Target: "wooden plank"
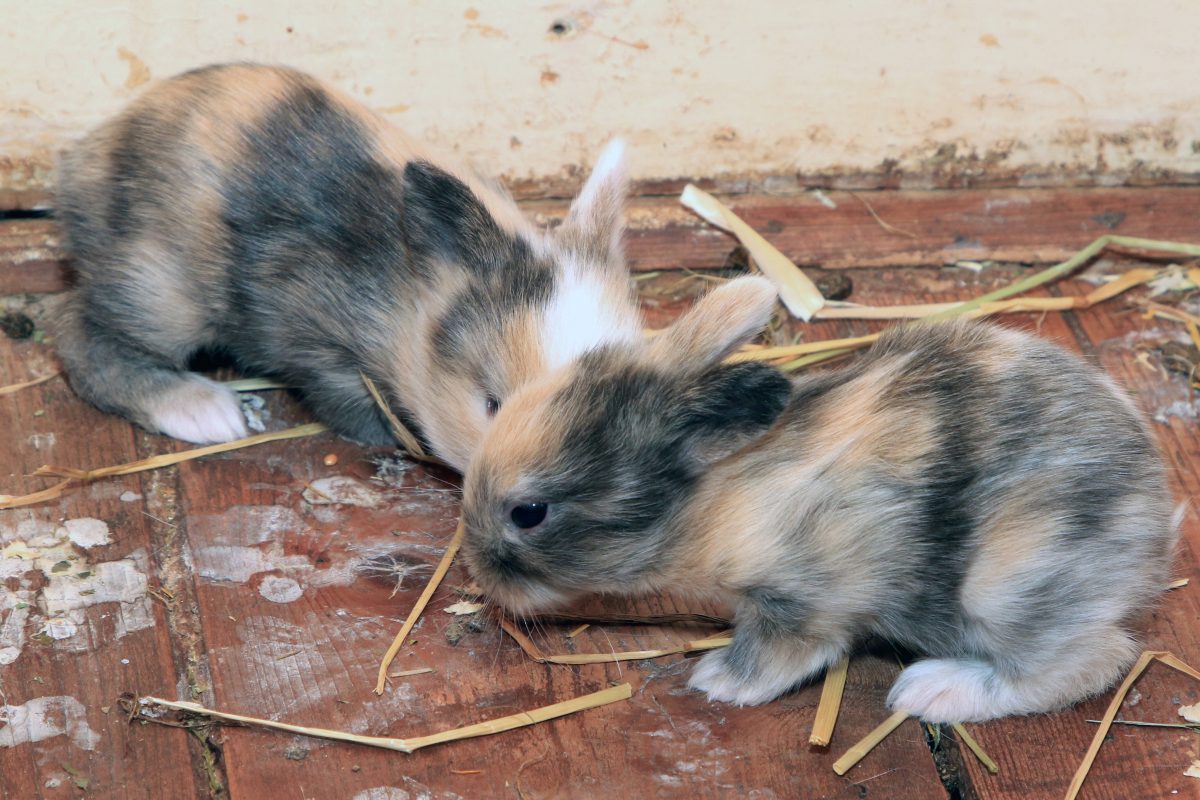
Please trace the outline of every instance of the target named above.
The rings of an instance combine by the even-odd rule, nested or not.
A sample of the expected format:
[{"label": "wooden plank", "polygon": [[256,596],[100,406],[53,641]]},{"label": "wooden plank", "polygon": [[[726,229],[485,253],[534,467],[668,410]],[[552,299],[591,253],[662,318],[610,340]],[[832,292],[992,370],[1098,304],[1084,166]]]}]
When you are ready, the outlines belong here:
[{"label": "wooden plank", "polygon": [[42,293],[58,291],[65,288],[67,277],[66,250],[60,242],[58,223],[49,219],[20,219],[16,220],[0,220],[0,296],[23,293]]},{"label": "wooden plank", "polygon": [[[1200,493],[1200,436],[1194,416],[1195,400],[1183,376],[1165,373],[1154,348],[1167,340],[1187,341],[1182,325],[1159,320],[1144,321],[1119,300],[1066,317],[1078,334],[1080,347],[1122,384],[1131,389],[1148,417],[1162,419],[1151,424],[1168,463],[1176,501],[1193,501]],[[979,798],[1013,800],[1042,796],[1062,796],[1095,731],[1086,719],[1098,719],[1109,702],[1110,692],[1063,712],[1031,718],[1008,719],[969,727],[1000,767],[999,775],[990,775],[964,753],[970,788]],[[1200,797],[1200,782],[1182,774],[1200,753],[1194,732],[1116,726],[1101,750],[1081,793],[1081,798]],[[1190,586],[1167,593],[1142,626],[1146,648],[1170,650],[1194,666],[1200,662],[1200,523],[1194,510],[1184,518],[1174,577],[1191,577]],[[1200,684],[1160,664],[1150,668],[1123,707],[1119,718],[1179,723],[1178,706],[1200,701]],[[1062,285],[1064,294],[1081,295],[1088,288],[1075,283]],[[1104,591],[1103,578],[1098,576],[1096,591]]]},{"label": "wooden plank", "polygon": [[[178,680],[164,607],[147,593],[159,584],[157,544],[145,514],[141,476],[129,476],[69,492],[59,501],[37,507],[0,511],[0,652],[0,726],[0,799],[79,796],[76,781],[93,797],[180,797],[201,794],[190,745],[185,737],[162,737],[159,731],[128,724],[117,703],[120,693],[130,691],[176,691]],[[91,465],[136,458],[135,437],[129,423],[84,407],[61,378],[0,398],[0,429],[5,437],[0,464],[0,492],[18,494],[42,488],[47,480],[25,477],[44,462]],[[0,386],[43,374],[55,368],[50,346],[0,337]]]},{"label": "wooden plank", "polygon": [[[813,195],[739,195],[726,198],[736,212],[798,264],[828,268],[943,265],[968,259],[1044,263],[1062,260],[1100,235],[1111,233],[1200,242],[1200,187],[1163,188],[900,191],[857,193],[829,190],[825,196],[837,205],[829,209]],[[672,269],[708,269],[720,267],[735,244],[731,237],[705,224],[680,206],[675,196],[634,198],[629,207],[627,246],[629,264],[636,271]],[[0,293],[55,291],[65,285],[65,254],[50,220],[0,221]],[[525,202],[523,206],[533,218],[548,225],[560,220],[567,206],[563,200]]]},{"label": "wooden plank", "polygon": [[[887,716],[881,701],[896,670],[884,661],[855,661],[841,720],[828,754],[803,748],[820,689],[813,685],[758,710],[710,704],[685,689],[691,659],[571,668],[531,664],[495,627],[464,631],[456,647],[447,640],[452,587],[467,580],[461,569],[453,571],[395,669],[432,665],[438,672],[398,680],[382,699],[370,694],[374,666],[452,530],[457,512],[453,476],[412,467],[386,488],[379,507],[313,505],[302,498],[311,481],[344,473],[370,486],[372,452],[325,436],[236,453],[181,467],[178,486],[170,472],[128,477],[75,492],[51,509],[0,513],[0,536],[9,537],[9,519],[103,518],[123,537],[99,554],[115,560],[144,545],[153,575],[183,599],[171,613],[155,605],[155,627],[101,643],[89,661],[49,645],[44,661],[27,641],[17,662],[0,670],[0,687],[13,705],[40,697],[114,695],[112,676],[133,675],[126,688],[180,697],[194,687],[202,701],[231,710],[378,734],[426,733],[583,694],[618,679],[635,683],[634,700],[533,728],[403,756],[321,744],[260,731],[228,730],[216,734],[232,796],[260,796],[287,780],[312,796],[350,796],[372,789],[449,792],[469,797],[515,796],[556,796],[580,786],[643,795],[702,797],[773,792],[780,796],[944,796],[916,724],[910,722],[841,780],[827,768],[841,752]],[[88,704],[86,719],[103,744],[80,765],[67,735],[0,751],[1,797],[38,796],[63,763],[80,768],[99,797],[133,794],[146,785],[146,796],[203,795],[208,778],[201,750],[182,731],[110,724]],[[80,465],[111,463],[173,447],[160,437],[132,436],[126,424],[82,407],[60,380],[0,400],[0,420],[7,422],[21,459],[0,490],[16,494],[42,486],[22,474],[51,458]],[[1092,733],[1084,719],[1100,714],[1106,701],[1101,697],[1068,712],[970,727],[1002,769],[989,777],[964,753],[962,779],[967,797],[1060,797]],[[1140,322],[1116,301],[1081,314],[1007,317],[1003,324],[1036,330],[1096,359],[1158,411],[1187,400],[1179,378],[1166,379],[1135,361],[1137,348],[1155,342],[1143,329],[1180,333],[1170,322]],[[1171,732],[1117,729],[1099,758],[1083,797],[1126,797],[1196,793],[1182,772],[1197,755],[1193,739]],[[1002,286],[1027,270],[1001,266],[977,273],[964,269],[869,269],[854,273],[854,301],[877,304],[962,299]],[[1192,576],[1193,586],[1169,594],[1149,623],[1148,644],[1173,650],[1196,665],[1200,537],[1194,513],[1186,522],[1179,576]],[[536,633],[544,649],[638,649],[694,638],[694,631],[594,626],[571,644],[558,629]],[[1173,719],[1178,705],[1200,700],[1200,689],[1173,672],[1154,667],[1125,711],[1130,718]],[[1200,442],[1194,421],[1169,415],[1158,426],[1180,498],[1197,495]],[[650,326],[661,327],[679,314],[710,282],[674,272],[639,283]],[[0,382],[24,380],[50,367],[45,346],[0,342],[8,351]],[[827,321],[793,328],[809,340],[861,334],[883,328],[879,322]],[[273,392],[274,425],[300,421],[302,414]],[[395,582],[382,574],[392,563],[417,567],[392,598]],[[634,605],[641,610],[693,610],[663,597]],[[87,610],[89,629],[113,623],[97,607]],[[145,500],[120,503],[117,488],[127,486]],[[183,559],[201,574],[193,597]],[[1067,283],[1063,291],[1080,294],[1088,287]],[[322,463],[331,451],[340,457],[334,468]],[[681,227],[679,252],[692,246]],[[1043,239],[1057,241],[1060,233],[1046,228]]]},{"label": "wooden plank", "polygon": [[[864,658],[851,669],[848,700],[829,752],[810,753],[804,744],[820,691],[816,684],[760,709],[711,704],[685,687],[692,660],[678,656],[649,662],[573,667],[534,664],[492,623],[479,630],[441,610],[457,599],[452,589],[468,580],[461,566],[454,567],[392,671],[428,666],[436,672],[395,680],[381,699],[370,693],[378,661],[457,523],[457,489],[451,475],[409,465],[397,482],[378,481],[367,451],[329,436],[254,449],[181,466],[180,519],[199,578],[198,592],[216,704],[226,710],[381,735],[423,734],[566,699],[620,680],[634,683],[634,700],[523,730],[400,756],[243,729],[224,731],[222,749],[232,796],[260,796],[284,779],[315,796],[350,796],[373,789],[512,798],[518,785],[530,798],[593,791],[672,797],[719,797],[741,795],[859,797],[864,789],[886,793],[884,780],[903,780],[905,797],[944,797],[919,727],[911,722],[845,779],[829,768],[836,756],[886,715],[882,700],[897,670],[888,662]],[[569,627],[534,632],[547,651],[641,649],[674,644],[710,633],[711,629],[663,629],[595,625],[573,641],[564,637]],[[380,495],[378,506],[314,504],[304,499],[305,488],[330,476],[348,477]],[[633,604],[604,601],[601,608],[651,613],[691,610],[669,598],[652,598]],[[276,394],[270,407],[278,425],[302,418]],[[687,296],[671,298],[668,313],[677,314]],[[397,590],[395,568],[409,571]],[[339,456],[335,467],[323,464],[330,453]]]},{"label": "wooden plank", "polygon": [[[1200,201],[1200,188],[1160,189],[1018,190],[853,193],[833,190],[825,194],[837,207],[828,208],[810,194],[788,197],[753,195],[727,198],[734,211],[799,265],[825,268],[941,265],[966,260],[986,260],[1041,263],[1061,261],[1103,233],[1117,233],[1187,241],[1200,239],[1200,221],[1194,211]],[[632,205],[628,252],[633,269],[707,268],[722,264],[734,241],[678,209],[672,199],[637,202]]]}]

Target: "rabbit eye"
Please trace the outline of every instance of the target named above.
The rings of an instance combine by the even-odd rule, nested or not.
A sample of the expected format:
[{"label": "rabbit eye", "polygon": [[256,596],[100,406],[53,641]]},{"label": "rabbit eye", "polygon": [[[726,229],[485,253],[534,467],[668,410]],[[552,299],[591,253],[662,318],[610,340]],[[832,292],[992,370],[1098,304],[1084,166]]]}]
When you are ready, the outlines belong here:
[{"label": "rabbit eye", "polygon": [[486,413],[489,418],[494,417],[500,407],[500,402],[497,398],[490,394],[486,395]]},{"label": "rabbit eye", "polygon": [[510,519],[520,529],[527,530],[537,527],[545,520],[548,512],[548,505],[544,503],[527,503],[514,506],[510,512]]}]

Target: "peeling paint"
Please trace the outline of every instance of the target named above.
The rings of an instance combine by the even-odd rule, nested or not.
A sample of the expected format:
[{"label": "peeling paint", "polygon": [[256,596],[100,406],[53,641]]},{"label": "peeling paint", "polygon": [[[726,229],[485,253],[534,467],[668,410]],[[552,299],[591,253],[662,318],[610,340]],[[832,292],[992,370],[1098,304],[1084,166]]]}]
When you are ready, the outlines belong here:
[{"label": "peeling paint", "polygon": [[59,531],[60,535],[65,535],[75,545],[82,548],[87,548],[110,544],[111,540],[109,526],[102,520],[91,518],[78,518],[65,521]]},{"label": "peeling paint", "polygon": [[135,89],[151,81],[151,73],[148,67],[139,56],[124,47],[120,47],[117,51],[118,58],[128,63],[128,74],[124,83],[126,89]]},{"label": "peeling paint", "polygon": [[454,792],[445,790],[435,791],[416,780],[405,775],[402,780],[403,788],[395,786],[382,786],[369,788],[356,793],[351,800],[462,800],[461,796]]},{"label": "peeling paint", "polygon": [[[91,564],[85,553],[88,547],[110,544],[109,528],[103,521],[91,518],[67,520],[58,526],[34,519],[21,520],[15,529],[0,529],[0,540],[8,542],[0,551],[0,593],[0,666],[17,661],[27,643],[26,629],[33,625],[54,647],[71,652],[87,651],[106,639],[119,639],[132,632],[154,627],[154,615],[148,594],[147,561],[145,550],[136,550],[122,559]],[[89,618],[87,609],[101,605],[112,606]],[[111,620],[112,632],[96,630],[102,620]],[[29,577],[30,572],[41,572],[40,589]],[[17,580],[15,589],[6,581]]]},{"label": "peeling paint", "polygon": [[[1087,38],[1077,36],[1077,18],[1087,9],[1077,0],[1074,13],[1060,13],[1035,0],[1012,0],[1002,13],[913,15],[880,0],[865,4],[889,25],[863,32],[860,4],[817,4],[804,16],[729,13],[721,6],[671,0],[664,4],[594,3],[550,5],[532,12],[518,3],[463,6],[450,14],[430,3],[411,8],[412,35],[397,49],[400,30],[328,11],[299,23],[288,3],[256,4],[253,14],[182,15],[170,4],[64,24],[55,4],[23,4],[21,29],[59,31],[53,42],[15,41],[0,96],[0,191],[42,192],[50,185],[54,155],[61,146],[116,111],[153,78],[211,62],[256,58],[301,65],[353,94],[367,95],[377,111],[405,118],[405,129],[437,148],[468,153],[483,171],[556,193],[576,188],[588,163],[613,134],[629,139],[633,179],[648,182],[700,176],[732,182],[790,175],[829,188],[860,188],[866,185],[954,186],[987,181],[1031,185],[1200,179],[1192,148],[1200,138],[1193,91],[1176,77],[1200,72],[1200,53],[1176,32],[1200,21],[1195,4],[1176,14],[1148,15],[1133,27],[1116,15],[1095,17]],[[804,80],[789,80],[788,68],[810,29],[823,31],[818,56],[806,60]],[[208,43],[202,58],[172,45],[183,37]],[[489,64],[480,80],[463,79],[461,63]],[[392,53],[387,70],[363,61],[358,53]],[[564,91],[566,83],[620,91]],[[737,135],[734,143],[712,140],[725,127]],[[496,131],[520,131],[520,149]],[[946,42],[936,58],[928,58],[929,41]],[[77,53],[101,53],[96,59],[77,59]]]},{"label": "peeling paint", "polygon": [[264,578],[259,587],[260,595],[271,602],[283,604],[293,602],[302,596],[303,590],[297,582],[290,578],[283,578],[271,575]]},{"label": "peeling paint", "polygon": [[0,705],[0,747],[14,747],[22,744],[39,742],[58,736],[68,736],[74,745],[83,750],[92,751],[99,744],[100,736],[88,726],[85,707],[76,698],[68,696],[49,696],[30,700],[22,705]]},{"label": "peeling paint", "polygon": [[304,499],[312,505],[331,504],[356,506],[370,508],[377,507],[383,501],[380,493],[353,478],[346,476],[332,476],[314,480],[303,492]]}]

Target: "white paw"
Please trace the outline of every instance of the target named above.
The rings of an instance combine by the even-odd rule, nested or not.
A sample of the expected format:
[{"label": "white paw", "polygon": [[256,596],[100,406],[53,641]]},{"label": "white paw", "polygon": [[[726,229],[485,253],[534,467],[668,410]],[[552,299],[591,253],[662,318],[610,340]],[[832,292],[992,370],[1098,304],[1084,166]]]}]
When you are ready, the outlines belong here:
[{"label": "white paw", "polygon": [[760,705],[773,699],[787,690],[788,686],[778,687],[777,682],[748,680],[737,675],[729,668],[724,651],[714,651],[703,656],[693,671],[688,685],[692,688],[707,693],[709,700],[727,702],[739,705]]},{"label": "white paw", "polygon": [[953,723],[986,720],[1011,713],[1000,700],[993,685],[997,677],[993,669],[985,663],[963,659],[926,659],[917,662],[903,670],[888,694],[888,705],[895,710],[903,710],[928,722],[939,723]]},{"label": "white paw", "polygon": [[239,400],[235,392],[215,382],[197,375],[189,375],[179,384],[155,399],[150,415],[152,426],[165,435],[186,441],[203,444],[225,442],[247,436],[247,428]]}]

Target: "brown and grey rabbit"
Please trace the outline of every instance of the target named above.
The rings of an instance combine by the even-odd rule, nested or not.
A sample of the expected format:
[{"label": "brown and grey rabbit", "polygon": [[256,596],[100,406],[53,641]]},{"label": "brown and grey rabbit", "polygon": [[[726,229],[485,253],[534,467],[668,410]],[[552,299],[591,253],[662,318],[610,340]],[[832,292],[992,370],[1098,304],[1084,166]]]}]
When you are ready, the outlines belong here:
[{"label": "brown and grey rabbit", "polygon": [[223,441],[246,435],[245,425],[233,392],[188,370],[189,359],[200,350],[224,351],[248,373],[271,375],[295,387],[318,418],[346,436],[368,443],[392,442],[386,422],[364,387],[360,371],[377,383],[394,408],[446,462],[462,470],[498,406],[513,392],[599,343],[631,340],[639,335],[639,323],[619,243],[625,180],[623,145],[610,144],[561,227],[551,234],[534,227],[501,189],[422,149],[370,111],[308,75],[284,68],[239,63],[198,69],[161,83],[75,146],[64,158],[57,201],[78,276],[58,341],[72,384],[83,398],[152,430],[195,442]]},{"label": "brown and grey rabbit", "polygon": [[754,277],[735,280],[708,295],[654,340],[598,348],[502,408],[466,475],[464,516],[467,563],[485,591],[514,611],[529,613],[592,592],[624,594],[650,592],[716,596],[736,608],[732,645],[703,656],[690,681],[714,700],[760,704],[815,676],[858,644],[882,638],[924,655],[904,670],[889,694],[889,704],[932,721],[966,721],[1052,710],[1107,688],[1138,651],[1130,629],[1165,585],[1175,538],[1165,472],[1152,438],[1131,401],[1107,376],[1054,345],[1002,327],[962,322],[895,328],[851,366],[791,381],[768,365],[722,361],[768,320],[774,294],[770,285]]}]

